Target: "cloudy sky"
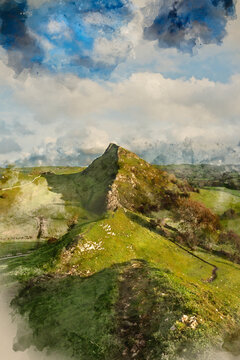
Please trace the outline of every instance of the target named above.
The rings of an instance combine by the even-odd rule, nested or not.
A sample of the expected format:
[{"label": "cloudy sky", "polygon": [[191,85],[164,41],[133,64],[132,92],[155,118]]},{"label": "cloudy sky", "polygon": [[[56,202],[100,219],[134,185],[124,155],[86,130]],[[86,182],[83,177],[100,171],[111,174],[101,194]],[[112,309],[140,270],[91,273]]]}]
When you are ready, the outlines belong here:
[{"label": "cloudy sky", "polygon": [[34,159],[39,163],[53,163],[62,158],[73,159],[80,164],[88,162],[91,157],[102,152],[111,141],[140,152],[152,144],[163,142],[169,143],[182,142],[186,138],[191,138],[208,146],[220,142],[237,146],[240,140],[240,21],[240,1],[228,0],[54,0],[0,0],[0,160],[2,164],[21,160]]}]

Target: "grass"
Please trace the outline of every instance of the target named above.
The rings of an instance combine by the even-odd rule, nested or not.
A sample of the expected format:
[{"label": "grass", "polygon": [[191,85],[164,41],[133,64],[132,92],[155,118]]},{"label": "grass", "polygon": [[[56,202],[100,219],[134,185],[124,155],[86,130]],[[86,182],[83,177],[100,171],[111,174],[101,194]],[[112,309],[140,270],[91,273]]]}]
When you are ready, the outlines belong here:
[{"label": "grass", "polygon": [[[126,215],[124,211],[120,210],[115,213],[113,217],[111,215],[106,219],[95,222],[90,225],[86,225],[81,230],[81,236],[78,241],[78,245],[71,250],[70,262],[68,262],[68,253],[63,254],[62,258],[59,263],[59,267],[65,271],[72,268],[74,266],[80,270],[81,274],[85,274],[89,271],[92,273],[97,272],[116,263],[124,262],[134,258],[144,259],[149,262],[170,270],[181,276],[185,270],[192,277],[201,280],[201,276],[207,278],[212,268],[203,267],[203,272],[199,275],[199,266],[202,265],[198,263],[190,255],[179,249],[173,244],[161,236],[155,233],[133,221]],[[83,244],[94,244],[92,243],[100,244],[99,250],[87,251],[82,250]]]},{"label": "grass", "polygon": [[[147,261],[155,267],[163,269],[167,269],[176,275],[185,284],[193,282],[198,283],[201,288],[211,289],[216,286],[222,286],[221,276],[214,282],[214,286],[205,285],[202,280],[208,278],[211,274],[212,268],[198,260],[161,236],[147,228],[132,220],[127,216],[125,212],[120,210],[115,213],[114,216],[95,222],[82,228],[82,235],[77,244],[71,250],[71,257],[64,259],[64,253],[57,267],[65,271],[75,265],[83,275],[86,271],[93,273],[98,272],[117,263],[128,261],[132,259],[143,259]],[[225,280],[226,292],[223,296],[223,298],[233,297],[235,304],[240,288],[240,266],[233,264],[229,261],[209,254],[202,250],[198,250],[198,254],[207,260],[211,259],[212,264],[219,264],[220,272],[223,266]],[[81,251],[82,244],[90,243],[101,243],[101,250]],[[233,282],[233,291],[230,295],[227,289],[231,286],[229,283],[229,278],[234,278]],[[219,298],[220,293],[216,293],[216,298]],[[112,229],[108,232],[109,227]],[[234,290],[237,285],[236,291]]]},{"label": "grass", "polygon": [[240,191],[238,190],[231,190],[224,188],[208,188],[206,189],[202,189],[201,188],[200,193],[192,193],[192,197],[193,199],[202,203],[206,206],[211,209],[217,214],[221,215],[222,214],[227,210],[231,208],[237,212],[240,212]]},{"label": "grass", "polygon": [[40,350],[46,348],[62,352],[71,358],[87,360],[109,358],[107,354],[111,351],[115,341],[113,333],[114,326],[113,317],[113,306],[117,293],[116,285],[117,269],[112,268],[103,271],[88,279],[82,279],[79,277],[68,277],[56,279],[46,279],[29,287],[24,289],[14,301],[13,304],[19,308],[22,315],[27,313],[29,317],[29,324],[34,333],[19,338],[19,343],[15,345],[15,350],[19,348],[24,349],[28,347],[33,343]]},{"label": "grass", "polygon": [[[29,340],[40,348],[61,349],[75,358],[81,349],[83,359],[119,359],[119,351],[129,350],[134,347],[133,335],[130,331],[130,343],[120,335],[119,328],[124,328],[124,319],[119,315],[124,297],[129,304],[130,313],[125,314],[132,320],[136,315],[136,322],[142,329],[143,336],[147,344],[142,351],[153,355],[149,359],[158,359],[163,352],[169,355],[169,359],[174,358],[177,352],[184,351],[192,346],[198,351],[233,330],[240,318],[239,296],[240,286],[240,266],[199,249],[196,254],[219,267],[217,279],[211,284],[204,282],[211,275],[212,267],[203,263],[158,234],[152,231],[138,221],[134,221],[131,213],[120,210],[115,213],[109,213],[108,217],[94,221],[80,224],[63,237],[59,243],[42,247],[26,259],[10,260],[8,270],[12,275],[21,280],[30,281],[15,302],[22,314],[28,315],[34,336]],[[198,329],[193,330],[181,323],[180,318],[185,314],[198,317]],[[119,294],[131,283],[132,294]],[[140,263],[139,273],[131,270],[135,262]],[[126,286],[121,287],[121,281],[126,281]],[[146,314],[144,323],[140,314]],[[24,343],[26,339],[20,339],[20,344]],[[166,299],[161,294],[168,294]],[[45,272],[51,275],[45,277]],[[48,338],[47,333],[52,334]],[[174,330],[170,331],[173,325]]]},{"label": "grass", "polygon": [[0,242],[0,257],[3,257],[9,255],[16,255],[20,253],[25,253],[31,250],[36,249],[36,242],[32,242],[27,241],[23,242]]},{"label": "grass", "polygon": [[237,217],[233,219],[222,219],[221,224],[224,230],[228,231],[233,230],[236,234],[240,235],[240,219],[239,215],[240,211],[240,191],[231,189],[223,188],[218,188],[211,188],[201,189],[199,194],[197,193],[192,193],[192,198],[197,201],[202,202],[206,206],[214,211],[216,214],[221,215],[227,210],[232,209],[237,213]]},{"label": "grass", "polygon": [[[195,254],[218,267],[218,276],[212,284],[206,281],[212,274],[213,267],[196,258],[151,228],[148,217],[136,213],[139,205],[149,206],[145,214],[155,210],[155,216],[168,217],[171,212],[154,207],[166,190],[172,194],[187,194],[184,184],[151,166],[131,153],[112,145],[104,155],[82,172],[60,169],[49,172],[25,189],[11,191],[0,200],[6,213],[2,212],[4,226],[16,228],[23,223],[30,228],[34,226],[25,217],[44,215],[53,234],[59,231],[59,241],[51,244],[45,244],[24,258],[8,260],[4,271],[22,283],[22,289],[13,302],[14,307],[28,319],[32,332],[18,339],[15,349],[24,349],[34,344],[39,349],[58,350],[73,358],[85,360],[119,359],[124,356],[128,358],[156,360],[161,359],[175,359],[177,355],[190,359],[209,345],[221,343],[226,333],[231,334],[238,326],[240,318],[239,293],[240,289],[240,267],[221,257],[197,248]],[[218,188],[210,188],[191,194],[192,198],[203,203],[219,215],[231,208],[240,212],[239,192]],[[117,188],[116,198],[126,209],[106,212],[106,197],[112,184]],[[21,174],[10,168],[9,184],[23,183],[34,177],[37,168]],[[189,323],[181,321],[183,315],[196,318],[196,327],[192,328]],[[78,215],[78,223],[67,230],[67,220]]]},{"label": "grass", "polygon": [[[187,359],[186,349],[190,358],[196,353],[202,351],[203,346],[208,346],[208,341],[204,336],[212,334],[212,328],[207,324],[202,322],[202,315],[197,294],[187,289],[180,284],[176,276],[166,271],[151,267],[148,263],[140,261],[132,261],[112,266],[86,278],[71,276],[56,279],[49,277],[44,278],[40,281],[33,281],[19,293],[13,302],[13,306],[17,307],[22,315],[28,316],[30,326],[33,332],[21,337],[21,330],[15,349],[21,348],[23,350],[33,343],[40,350],[46,348],[51,351],[57,350],[62,352],[70,358],[87,360],[104,359],[121,359],[123,352],[138,355],[137,348],[141,346],[141,355],[153,360],[161,358],[163,352],[170,359],[176,359],[174,355],[184,353]],[[195,316],[198,322],[197,329],[193,330],[188,325],[181,322],[183,314],[190,316]]]},{"label": "grass", "polygon": [[46,172],[48,172],[60,175],[78,173],[84,170],[84,167],[77,167],[59,166],[43,166],[39,167],[27,167],[16,169],[25,174],[38,174],[36,175]]},{"label": "grass", "polygon": [[224,229],[228,231],[232,230],[233,231],[240,236],[240,221],[239,217],[235,219],[229,219],[221,220],[221,223]]}]

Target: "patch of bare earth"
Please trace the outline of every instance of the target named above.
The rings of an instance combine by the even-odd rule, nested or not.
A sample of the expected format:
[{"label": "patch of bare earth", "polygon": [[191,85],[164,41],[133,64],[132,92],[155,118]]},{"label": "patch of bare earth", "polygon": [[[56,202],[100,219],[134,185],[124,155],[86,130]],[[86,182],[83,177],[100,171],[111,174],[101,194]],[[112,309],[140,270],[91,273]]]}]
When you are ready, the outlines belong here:
[{"label": "patch of bare earth", "polygon": [[122,344],[122,348],[121,359],[144,359],[144,352],[148,339],[147,335],[151,320],[151,309],[144,310],[144,302],[149,295],[149,283],[150,281],[147,275],[147,269],[144,263],[136,260],[131,262],[123,271],[119,280],[119,297],[116,305],[117,321],[117,334]]}]

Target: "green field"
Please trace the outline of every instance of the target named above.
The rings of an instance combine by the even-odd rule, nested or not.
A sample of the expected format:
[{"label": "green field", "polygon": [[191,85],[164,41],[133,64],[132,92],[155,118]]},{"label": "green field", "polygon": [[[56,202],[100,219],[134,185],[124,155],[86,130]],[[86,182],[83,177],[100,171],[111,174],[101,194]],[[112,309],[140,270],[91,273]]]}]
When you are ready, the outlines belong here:
[{"label": "green field", "polygon": [[219,188],[213,187],[211,188],[201,189],[199,194],[197,193],[193,193],[192,196],[193,199],[203,203],[209,208],[219,215],[223,214],[223,213],[229,209],[232,209],[236,211],[236,212],[240,212],[240,191],[238,190],[232,190],[224,188]]}]

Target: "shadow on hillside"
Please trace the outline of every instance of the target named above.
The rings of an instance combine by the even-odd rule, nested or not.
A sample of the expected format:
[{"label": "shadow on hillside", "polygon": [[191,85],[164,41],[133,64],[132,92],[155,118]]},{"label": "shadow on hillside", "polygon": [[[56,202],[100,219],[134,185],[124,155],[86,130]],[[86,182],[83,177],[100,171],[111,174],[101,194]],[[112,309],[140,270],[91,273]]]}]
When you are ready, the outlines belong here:
[{"label": "shadow on hillside", "polygon": [[86,169],[81,172],[72,174],[62,175],[58,175],[51,173],[46,173],[42,175],[46,179],[51,191],[62,194],[62,199],[70,204],[68,205],[75,204],[95,214],[101,214],[106,211],[107,203],[107,195],[115,179],[118,172],[118,146],[114,145],[110,145],[103,155],[92,162]]},{"label": "shadow on hillside", "polygon": [[131,221],[135,222],[141,226],[159,235],[164,236],[166,235],[164,231],[159,228],[160,229],[158,229],[151,224],[150,222],[143,218],[139,215],[135,213],[127,212],[126,215]]}]

